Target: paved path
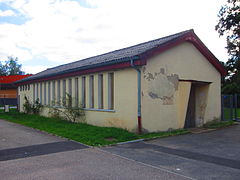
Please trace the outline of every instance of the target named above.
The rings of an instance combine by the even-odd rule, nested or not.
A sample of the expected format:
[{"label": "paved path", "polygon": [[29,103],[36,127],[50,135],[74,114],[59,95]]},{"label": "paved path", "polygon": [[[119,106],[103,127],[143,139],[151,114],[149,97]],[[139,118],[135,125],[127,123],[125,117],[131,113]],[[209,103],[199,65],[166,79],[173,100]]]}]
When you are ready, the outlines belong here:
[{"label": "paved path", "polygon": [[179,180],[192,179],[182,175],[165,169],[135,161],[136,160],[127,159],[98,148],[90,148],[85,145],[47,134],[36,130],[12,123],[0,120],[0,180],[25,179],[23,180],[34,179],[55,179],[59,180],[76,179],[142,179],[162,179]]},{"label": "paved path", "polygon": [[130,159],[157,167],[162,168],[196,179],[215,179],[238,180],[240,176],[240,125],[235,126],[215,131],[199,134],[190,134],[179,136],[158,139],[149,141],[141,142],[109,147],[103,149],[107,151]]},{"label": "paved path", "polygon": [[217,179],[238,180],[240,176],[240,125],[235,126],[216,131],[199,134],[191,134],[153,140],[149,141],[98,148],[94,148],[62,138],[54,136],[26,127],[2,120],[0,120],[0,179],[6,180],[17,179],[65,179],[131,179],[170,179],[174,180],[191,179]]}]

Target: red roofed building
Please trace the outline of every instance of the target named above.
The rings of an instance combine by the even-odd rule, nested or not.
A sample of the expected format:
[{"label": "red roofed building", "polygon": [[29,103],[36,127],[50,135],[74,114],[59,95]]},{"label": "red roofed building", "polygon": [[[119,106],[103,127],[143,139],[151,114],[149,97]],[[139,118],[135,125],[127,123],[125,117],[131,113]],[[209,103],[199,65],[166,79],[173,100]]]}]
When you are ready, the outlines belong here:
[{"label": "red roofed building", "polygon": [[13,83],[17,81],[25,78],[30,76],[32,75],[10,75],[8,76],[0,76],[0,105],[8,104],[9,105],[17,105],[17,86]]}]

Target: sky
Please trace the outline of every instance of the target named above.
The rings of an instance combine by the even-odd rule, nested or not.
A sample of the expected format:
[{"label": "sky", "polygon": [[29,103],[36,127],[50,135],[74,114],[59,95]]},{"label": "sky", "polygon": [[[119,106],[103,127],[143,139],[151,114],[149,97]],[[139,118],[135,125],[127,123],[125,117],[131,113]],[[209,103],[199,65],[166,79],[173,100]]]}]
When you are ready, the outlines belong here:
[{"label": "sky", "polygon": [[0,59],[2,63],[10,56],[18,57],[20,63],[25,72],[34,74],[48,68],[104,53],[162,37],[180,32],[186,30],[193,29],[198,36],[219,60],[226,61],[227,59],[226,41],[224,37],[219,38],[219,36],[215,29],[218,19],[217,15],[220,7],[226,3],[226,0],[203,0],[199,1],[191,0],[173,0],[169,1],[163,0],[0,0]]}]

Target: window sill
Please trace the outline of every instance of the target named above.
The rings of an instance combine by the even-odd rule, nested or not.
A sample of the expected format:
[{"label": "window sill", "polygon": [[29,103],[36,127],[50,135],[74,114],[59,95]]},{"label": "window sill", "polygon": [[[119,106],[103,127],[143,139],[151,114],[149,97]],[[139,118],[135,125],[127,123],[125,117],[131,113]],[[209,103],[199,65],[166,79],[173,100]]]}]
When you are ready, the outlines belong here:
[{"label": "window sill", "polygon": [[100,109],[88,108],[84,108],[84,110],[89,111],[94,111],[107,112],[116,112],[116,110],[104,109]]}]

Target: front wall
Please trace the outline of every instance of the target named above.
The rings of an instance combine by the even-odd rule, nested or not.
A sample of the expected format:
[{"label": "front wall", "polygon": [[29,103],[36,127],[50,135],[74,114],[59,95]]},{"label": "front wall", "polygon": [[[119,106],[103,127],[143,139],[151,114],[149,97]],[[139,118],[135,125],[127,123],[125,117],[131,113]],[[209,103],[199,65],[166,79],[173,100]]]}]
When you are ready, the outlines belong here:
[{"label": "front wall", "polygon": [[[85,109],[86,117],[86,122],[90,124],[101,126],[113,126],[122,128],[127,129],[131,131],[136,131],[137,127],[137,72],[131,68],[123,69],[114,71],[114,110],[108,110],[108,72],[104,72],[86,75],[84,75],[86,78],[86,111]],[[104,111],[98,109],[98,75],[103,73],[103,99]],[[94,109],[89,109],[89,79],[90,75],[94,75]],[[32,101],[33,97],[33,84],[31,84],[30,91],[18,91],[21,97],[20,106],[20,110],[23,111],[23,99],[25,95]],[[78,76],[79,92],[79,103],[81,103],[81,99],[82,93],[81,91],[82,87],[82,76]],[[75,97],[75,77],[71,77],[72,81],[72,90],[73,100]],[[41,115],[49,116],[49,109],[46,105]],[[69,78],[66,78],[66,87],[67,93],[69,90]],[[55,81],[55,95],[57,99],[57,81]],[[48,103],[48,91],[46,90],[46,98]],[[64,87],[62,86],[63,79],[61,79],[61,89]],[[60,91],[61,95],[63,94],[62,90]],[[52,89],[51,91],[51,98],[52,96]],[[47,82],[47,88],[48,90],[48,84]],[[44,92],[43,88],[41,92]],[[40,89],[40,82],[39,87]],[[52,80],[51,83],[52,86]]]},{"label": "front wall", "polygon": [[146,65],[142,68],[142,120],[143,128],[147,131],[164,131],[170,129],[174,129],[183,128],[185,119],[187,102],[188,102],[188,95],[190,91],[191,82],[187,81],[179,81],[179,79],[184,80],[193,80],[198,81],[211,82],[210,86],[204,86],[197,89],[196,96],[197,106],[203,108],[203,109],[196,108],[196,118],[200,121],[206,122],[220,117],[220,81],[221,77],[220,74],[191,43],[186,42],[148,60]]}]

